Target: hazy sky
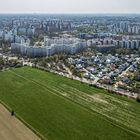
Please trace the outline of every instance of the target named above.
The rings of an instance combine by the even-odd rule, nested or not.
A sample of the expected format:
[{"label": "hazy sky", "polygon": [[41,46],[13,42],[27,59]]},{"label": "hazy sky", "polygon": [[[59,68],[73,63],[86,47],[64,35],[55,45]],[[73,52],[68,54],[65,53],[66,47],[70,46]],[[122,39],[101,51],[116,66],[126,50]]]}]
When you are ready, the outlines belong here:
[{"label": "hazy sky", "polygon": [[140,0],[0,0],[0,13],[18,13],[16,12],[25,13],[140,13]]}]

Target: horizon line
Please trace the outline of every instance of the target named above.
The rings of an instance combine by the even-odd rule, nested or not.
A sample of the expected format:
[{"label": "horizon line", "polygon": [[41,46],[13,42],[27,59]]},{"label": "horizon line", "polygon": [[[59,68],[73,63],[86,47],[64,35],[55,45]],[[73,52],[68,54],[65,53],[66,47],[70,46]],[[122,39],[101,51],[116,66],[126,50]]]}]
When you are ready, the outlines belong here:
[{"label": "horizon line", "polygon": [[113,13],[109,12],[108,13],[100,12],[102,13],[98,12],[97,13],[93,12],[83,12],[85,13],[77,12],[64,12],[66,13],[60,12],[53,12],[55,13],[51,12],[0,12],[0,14],[92,14],[96,15],[94,14],[98,15],[97,14],[101,15],[112,14],[114,15],[119,14],[117,15],[123,14],[121,15],[126,14],[137,14],[135,15],[140,14],[140,12],[111,12]]}]

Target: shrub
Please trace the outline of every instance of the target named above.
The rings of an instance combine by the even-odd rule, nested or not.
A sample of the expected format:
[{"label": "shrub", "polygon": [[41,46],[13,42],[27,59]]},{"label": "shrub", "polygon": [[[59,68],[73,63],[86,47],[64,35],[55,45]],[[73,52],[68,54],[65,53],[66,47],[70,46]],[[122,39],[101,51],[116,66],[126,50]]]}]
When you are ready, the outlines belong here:
[{"label": "shrub", "polygon": [[138,103],[139,102],[140,104],[140,95],[138,95],[136,99]]}]

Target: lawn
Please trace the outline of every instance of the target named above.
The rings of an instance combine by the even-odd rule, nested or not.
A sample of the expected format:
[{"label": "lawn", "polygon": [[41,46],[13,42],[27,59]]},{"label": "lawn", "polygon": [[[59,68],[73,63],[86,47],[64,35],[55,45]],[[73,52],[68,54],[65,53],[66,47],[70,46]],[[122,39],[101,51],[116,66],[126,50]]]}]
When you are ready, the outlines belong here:
[{"label": "lawn", "polygon": [[0,99],[4,102],[10,107],[17,113],[28,123],[40,133],[49,140],[117,140],[121,139],[126,140],[140,140],[140,105],[134,100],[114,94],[110,94],[103,90],[91,87],[85,84],[82,84],[79,82],[50,73],[27,67],[15,69],[9,71],[1,72],[0,75]]}]

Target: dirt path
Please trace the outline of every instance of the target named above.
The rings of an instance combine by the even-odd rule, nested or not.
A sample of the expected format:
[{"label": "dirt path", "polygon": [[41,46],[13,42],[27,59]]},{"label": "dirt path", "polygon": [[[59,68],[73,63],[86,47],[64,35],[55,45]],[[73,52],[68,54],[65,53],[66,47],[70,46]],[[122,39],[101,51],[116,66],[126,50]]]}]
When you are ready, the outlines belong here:
[{"label": "dirt path", "polygon": [[15,117],[11,116],[10,112],[3,106],[0,103],[0,140],[40,140],[40,138],[39,138],[28,128],[21,122]]}]

